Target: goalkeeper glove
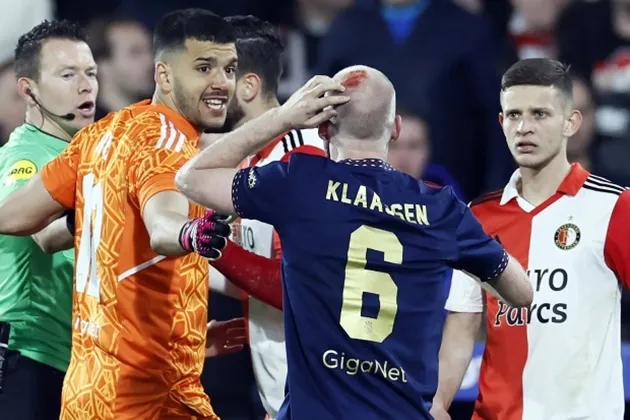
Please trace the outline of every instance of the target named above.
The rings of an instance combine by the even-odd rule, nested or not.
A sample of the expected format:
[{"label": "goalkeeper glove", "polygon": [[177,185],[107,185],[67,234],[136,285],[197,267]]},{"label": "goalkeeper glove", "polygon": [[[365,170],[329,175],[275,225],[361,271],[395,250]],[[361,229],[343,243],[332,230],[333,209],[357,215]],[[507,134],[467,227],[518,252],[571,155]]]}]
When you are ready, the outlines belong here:
[{"label": "goalkeeper glove", "polygon": [[212,261],[219,259],[221,256],[221,251],[227,244],[227,239],[230,235],[231,229],[227,221],[227,217],[210,210],[203,217],[191,220],[184,224],[179,235],[179,242],[181,247],[188,252],[195,252]]},{"label": "goalkeeper glove", "polygon": [[61,217],[66,216],[66,226],[69,232],[74,236],[75,232],[75,211],[73,210],[65,210]]}]

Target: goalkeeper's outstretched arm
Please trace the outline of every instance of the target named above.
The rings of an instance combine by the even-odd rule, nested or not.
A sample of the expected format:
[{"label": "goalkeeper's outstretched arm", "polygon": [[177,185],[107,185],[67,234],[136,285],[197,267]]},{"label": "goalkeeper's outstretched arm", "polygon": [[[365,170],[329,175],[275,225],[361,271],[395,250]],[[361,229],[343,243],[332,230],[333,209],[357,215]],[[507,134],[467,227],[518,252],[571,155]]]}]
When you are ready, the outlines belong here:
[{"label": "goalkeeper's outstretched arm", "polygon": [[60,217],[61,214],[66,208],[54,199],[45,187],[40,175],[41,174],[37,174],[22,187],[14,191],[5,198],[0,204],[0,234],[19,236],[25,236],[34,234],[40,231],[52,222]]},{"label": "goalkeeper's outstretched arm", "polygon": [[68,218],[74,218],[74,211],[69,214],[65,214],[60,218],[54,221],[46,227],[36,234],[32,235],[33,239],[44,253],[52,254],[64,250],[72,248],[74,244],[74,229],[70,230],[70,228],[75,224],[73,220],[69,222]]}]

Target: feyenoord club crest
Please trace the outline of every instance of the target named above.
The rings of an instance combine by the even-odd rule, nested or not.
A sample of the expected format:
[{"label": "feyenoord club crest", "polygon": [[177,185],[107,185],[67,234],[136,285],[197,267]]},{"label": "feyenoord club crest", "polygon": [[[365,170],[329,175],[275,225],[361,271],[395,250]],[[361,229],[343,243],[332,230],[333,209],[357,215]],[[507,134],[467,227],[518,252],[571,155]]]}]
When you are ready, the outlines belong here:
[{"label": "feyenoord club crest", "polygon": [[566,223],[559,227],[556,231],[554,236],[554,240],[557,247],[563,250],[568,250],[572,249],[577,246],[579,242],[581,237],[581,233],[579,227],[572,223]]}]

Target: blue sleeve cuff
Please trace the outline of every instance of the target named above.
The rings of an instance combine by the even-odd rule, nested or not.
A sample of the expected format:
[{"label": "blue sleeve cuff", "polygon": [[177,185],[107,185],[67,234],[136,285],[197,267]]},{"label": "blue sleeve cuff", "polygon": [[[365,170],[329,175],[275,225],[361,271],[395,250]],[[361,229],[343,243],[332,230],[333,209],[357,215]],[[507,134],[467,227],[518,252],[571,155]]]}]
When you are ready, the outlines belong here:
[{"label": "blue sleeve cuff", "polygon": [[493,270],[486,276],[485,277],[480,279],[481,281],[485,282],[493,280],[500,276],[505,270],[507,266],[509,261],[509,257],[506,251],[504,249],[503,254],[503,256],[498,266]]},{"label": "blue sleeve cuff", "polygon": [[232,184],[232,201],[235,211],[239,217],[244,218],[248,218],[243,214],[247,211],[243,207],[244,201],[242,197],[243,180],[246,179],[247,175],[252,168],[240,169],[235,175]]}]

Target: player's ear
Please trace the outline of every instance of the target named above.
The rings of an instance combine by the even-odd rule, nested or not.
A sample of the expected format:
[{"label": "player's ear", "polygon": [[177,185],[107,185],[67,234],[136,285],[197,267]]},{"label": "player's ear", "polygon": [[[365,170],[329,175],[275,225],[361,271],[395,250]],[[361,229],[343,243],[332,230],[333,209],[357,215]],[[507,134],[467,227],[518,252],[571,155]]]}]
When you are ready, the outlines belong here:
[{"label": "player's ear", "polygon": [[249,73],[241,77],[237,84],[237,90],[239,93],[239,98],[247,102],[251,101],[257,97],[261,91],[262,87],[262,82],[259,76],[253,73]]},{"label": "player's ear", "polygon": [[167,94],[172,91],[172,75],[170,74],[169,67],[165,62],[159,61],[155,63],[154,79],[156,84],[163,92]]},{"label": "player's ear", "polygon": [[399,137],[402,130],[402,118],[400,115],[396,115],[394,122],[394,125],[391,137],[390,141],[391,140],[392,142],[397,141]]},{"label": "player's ear", "polygon": [[501,127],[503,126],[504,116],[502,112],[501,111],[498,115],[498,121]]},{"label": "player's ear", "polygon": [[318,130],[318,134],[320,138],[326,142],[330,141],[329,129],[330,131],[330,123],[331,122],[327,121],[319,125]]},{"label": "player's ear", "polygon": [[32,106],[36,106],[35,100],[33,97],[38,95],[36,84],[33,80],[25,77],[20,77],[17,82],[17,91],[20,96],[28,105]]},{"label": "player's ear", "polygon": [[563,130],[563,137],[570,137],[574,135],[578,131],[581,126],[583,118],[581,112],[577,110],[572,110],[572,111],[568,118],[565,120]]}]

